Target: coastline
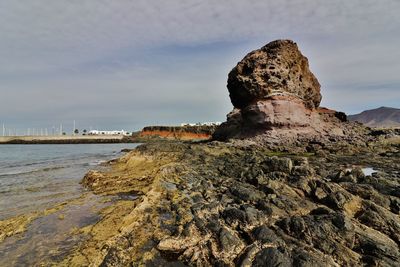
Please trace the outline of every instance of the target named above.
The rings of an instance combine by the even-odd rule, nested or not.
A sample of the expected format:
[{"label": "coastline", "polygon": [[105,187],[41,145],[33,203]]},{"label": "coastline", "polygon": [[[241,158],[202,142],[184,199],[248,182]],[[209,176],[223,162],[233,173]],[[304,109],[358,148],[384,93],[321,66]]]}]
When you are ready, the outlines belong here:
[{"label": "coastline", "polygon": [[131,137],[117,136],[90,136],[85,136],[4,136],[0,136],[0,145],[3,144],[81,144],[102,143],[133,143],[134,141]]},{"label": "coastline", "polygon": [[[260,266],[265,253],[286,264],[290,261],[301,261],[304,267],[313,264],[328,266],[347,265],[356,266],[372,262],[390,265],[400,259],[398,247],[400,229],[398,220],[399,204],[395,192],[400,183],[395,171],[400,167],[398,139],[387,142],[378,142],[366,147],[356,147],[349,145],[347,149],[301,152],[296,149],[284,153],[242,142],[232,143],[211,142],[197,143],[173,141],[152,142],[141,145],[117,159],[109,161],[105,171],[89,171],[82,180],[82,184],[97,196],[118,199],[100,210],[98,222],[72,230],[71,236],[86,236],[69,251],[64,252],[61,261],[46,260],[45,264],[55,264],[59,266],[104,265],[118,266],[133,264],[172,266],[231,264]],[[349,163],[372,167],[379,172],[371,176],[364,176],[358,167],[350,167]],[[330,251],[330,247],[335,247],[335,252]],[[348,174],[347,168],[354,168]]]},{"label": "coastline", "polygon": [[[399,164],[397,156],[399,152],[397,146],[392,147],[388,144],[376,146],[374,151],[364,148],[352,148],[352,154],[329,150],[322,158],[319,150],[309,154],[279,153],[260,147],[214,142],[199,144],[176,142],[155,142],[142,145],[112,163],[112,169],[106,172],[89,172],[81,182],[98,195],[139,195],[134,203],[114,205],[107,208],[107,215],[94,226],[79,230],[92,235],[91,239],[83,243],[64,259],[61,265],[115,265],[144,264],[170,266],[231,264],[262,266],[264,254],[268,254],[286,266],[290,262],[302,262],[303,266],[314,264],[327,266],[346,265],[356,266],[372,262],[392,265],[400,258],[398,247],[400,229],[393,191],[399,184],[399,178],[391,178]],[[350,174],[343,171],[350,162],[364,166],[372,166],[380,171],[372,177],[363,175],[358,167],[354,167]],[[387,154],[383,156],[375,156],[378,152]],[[385,247],[385,252],[381,251],[379,247]]]},{"label": "coastline", "polygon": [[[11,194],[7,187],[1,188],[3,194],[0,199],[3,217],[0,221],[0,266],[34,265],[57,254],[63,254],[70,250],[66,249],[81,240],[85,239],[87,235],[73,235],[73,230],[96,222],[102,217],[100,213],[103,207],[107,207],[112,203],[120,201],[134,201],[133,197],[128,200],[121,196],[102,196],[96,195],[82,187],[79,183],[83,176],[91,169],[104,170],[110,168],[103,164],[123,155],[138,144],[116,144],[114,145],[106,145],[48,146],[37,146],[27,147],[14,145],[8,150],[9,161],[4,162],[3,167],[9,162],[11,167],[25,164],[28,169],[21,169],[22,176],[16,172],[14,179],[11,175],[2,177],[2,186],[8,183],[12,184],[10,179],[19,180],[20,187],[14,187],[16,197],[22,201],[9,206],[11,195],[8,199],[6,194]],[[29,156],[21,157],[21,164],[12,160],[16,157],[15,151],[32,156],[29,162]],[[33,175],[38,178],[41,182],[36,183],[36,178],[30,177],[31,164],[34,168]],[[47,202],[47,187],[53,193]],[[48,160],[58,168],[53,168],[46,165]],[[57,180],[62,180],[59,190],[55,187],[59,185]],[[39,241],[44,244],[38,246],[34,245]],[[17,206],[21,204],[21,211]],[[64,182],[68,180],[72,182]]]}]

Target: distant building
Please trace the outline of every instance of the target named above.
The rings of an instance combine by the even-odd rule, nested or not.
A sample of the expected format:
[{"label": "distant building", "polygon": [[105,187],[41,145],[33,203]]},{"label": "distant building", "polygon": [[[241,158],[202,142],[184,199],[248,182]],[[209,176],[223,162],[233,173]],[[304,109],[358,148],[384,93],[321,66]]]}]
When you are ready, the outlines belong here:
[{"label": "distant building", "polygon": [[217,126],[221,124],[221,122],[200,122],[196,123],[181,123],[180,127],[181,126],[208,126]]},{"label": "distant building", "polygon": [[129,132],[123,130],[119,131],[116,130],[112,131],[95,130],[92,130],[88,132],[88,135],[125,135],[123,136],[129,135]]}]

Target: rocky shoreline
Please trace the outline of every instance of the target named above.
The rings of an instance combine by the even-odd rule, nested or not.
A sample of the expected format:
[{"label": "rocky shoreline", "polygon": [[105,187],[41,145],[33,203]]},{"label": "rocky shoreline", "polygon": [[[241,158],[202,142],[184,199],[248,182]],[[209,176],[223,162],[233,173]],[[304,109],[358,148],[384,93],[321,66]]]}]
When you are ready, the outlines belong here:
[{"label": "rocky shoreline", "polygon": [[[116,207],[107,215],[117,217],[112,227],[114,234],[103,240],[98,238],[99,233],[91,233],[96,242],[86,242],[64,261],[65,265],[73,264],[112,266],[132,265],[161,266],[324,266],[395,266],[400,260],[400,221],[399,217],[400,201],[399,197],[400,179],[399,143],[375,143],[365,147],[354,148],[350,154],[326,150],[323,156],[319,150],[301,154],[271,151],[263,147],[233,143],[210,142],[205,144],[196,144],[173,142],[144,144],[112,164],[112,171],[104,173],[88,172],[82,183],[98,194],[110,194],[139,195],[138,199],[128,208]],[[378,170],[371,176],[364,175],[360,168],[368,166]],[[96,227],[107,227],[107,220],[98,223]]]},{"label": "rocky shoreline", "polygon": [[[234,109],[227,116],[227,121],[217,128],[213,136],[214,141],[201,143],[157,142],[144,144],[115,162],[111,172],[89,172],[81,182],[97,194],[118,194],[138,196],[133,205],[119,212],[117,208],[109,213],[114,215],[112,229],[102,220],[96,226],[110,234],[107,238],[98,238],[95,231],[91,233],[95,241],[85,243],[64,261],[66,265],[133,266],[396,266],[400,261],[400,171],[400,137],[395,133],[377,132],[356,123],[347,122],[346,114],[318,106],[321,100],[320,84],[309,68],[308,59],[300,52],[296,43],[290,40],[277,40],[247,54],[229,73],[227,86]],[[365,166],[378,171],[372,174],[363,173]]]},{"label": "rocky shoreline", "polygon": [[[61,266],[398,266],[400,260],[400,137],[397,132],[373,130],[356,123],[348,122],[344,113],[320,107],[321,96],[319,82],[309,69],[307,57],[303,56],[294,42],[289,40],[276,40],[250,53],[229,73],[228,88],[234,109],[227,117],[227,121],[217,128],[211,141],[193,142],[149,140],[120,158],[109,162],[110,169],[105,171],[89,171],[81,183],[95,194],[105,196],[117,196],[120,200],[102,210],[100,222],[75,230],[74,234],[88,236],[79,245],[52,263]],[[148,129],[154,133],[170,129]],[[365,167],[370,169],[374,173],[365,173]]]}]

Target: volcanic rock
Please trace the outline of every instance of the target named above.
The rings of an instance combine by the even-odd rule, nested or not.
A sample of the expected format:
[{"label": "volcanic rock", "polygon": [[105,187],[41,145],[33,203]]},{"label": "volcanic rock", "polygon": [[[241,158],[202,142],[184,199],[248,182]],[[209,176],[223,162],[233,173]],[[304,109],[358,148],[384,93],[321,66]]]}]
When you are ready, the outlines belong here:
[{"label": "volcanic rock", "polygon": [[261,48],[246,55],[229,74],[227,86],[234,109],[227,117],[227,122],[223,123],[216,131],[213,137],[217,140],[252,138],[256,136],[264,136],[257,141],[274,140],[283,140],[288,144],[300,139],[314,140],[341,137],[358,134],[353,131],[354,124],[347,123],[346,115],[341,112],[319,107],[321,101],[320,84],[309,68],[308,59],[300,52],[296,43],[290,40],[278,40],[270,43]]},{"label": "volcanic rock", "polygon": [[[386,153],[381,155],[369,147],[351,155],[329,153],[323,158],[317,155],[309,155],[273,152],[262,146],[242,146],[237,143],[212,142],[204,143],[172,142],[150,142],[140,146],[116,162],[111,172],[93,173],[85,178],[85,185],[95,189],[95,193],[110,193],[141,192],[140,197],[133,202],[124,201],[108,211],[103,220],[90,228],[91,240],[75,251],[76,256],[60,266],[74,266],[284,266],[397,266],[400,261],[400,219],[399,214],[400,162],[399,145],[381,147]],[[359,166],[372,166],[379,169],[379,177],[364,176]],[[357,179],[342,180],[350,175]]]},{"label": "volcanic rock", "polygon": [[261,48],[250,53],[241,61],[237,65],[229,74],[228,79],[228,88],[232,104],[237,108],[242,109],[259,100],[263,100],[276,95],[295,96],[304,101],[307,108],[314,108],[319,106],[321,100],[320,85],[317,79],[309,69],[308,59],[302,55],[297,46],[297,44],[290,40],[278,40],[270,43]]}]

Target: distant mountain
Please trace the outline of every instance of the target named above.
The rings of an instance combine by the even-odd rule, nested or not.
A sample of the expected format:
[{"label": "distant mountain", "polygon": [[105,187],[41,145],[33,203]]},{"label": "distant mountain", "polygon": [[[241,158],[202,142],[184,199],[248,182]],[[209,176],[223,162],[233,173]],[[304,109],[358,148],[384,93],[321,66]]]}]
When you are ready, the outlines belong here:
[{"label": "distant mountain", "polygon": [[368,110],[362,112],[358,114],[353,115],[349,115],[348,118],[351,121],[357,121],[362,123],[367,126],[372,127],[385,128],[400,127],[400,109],[387,107],[380,107],[380,108]]}]

